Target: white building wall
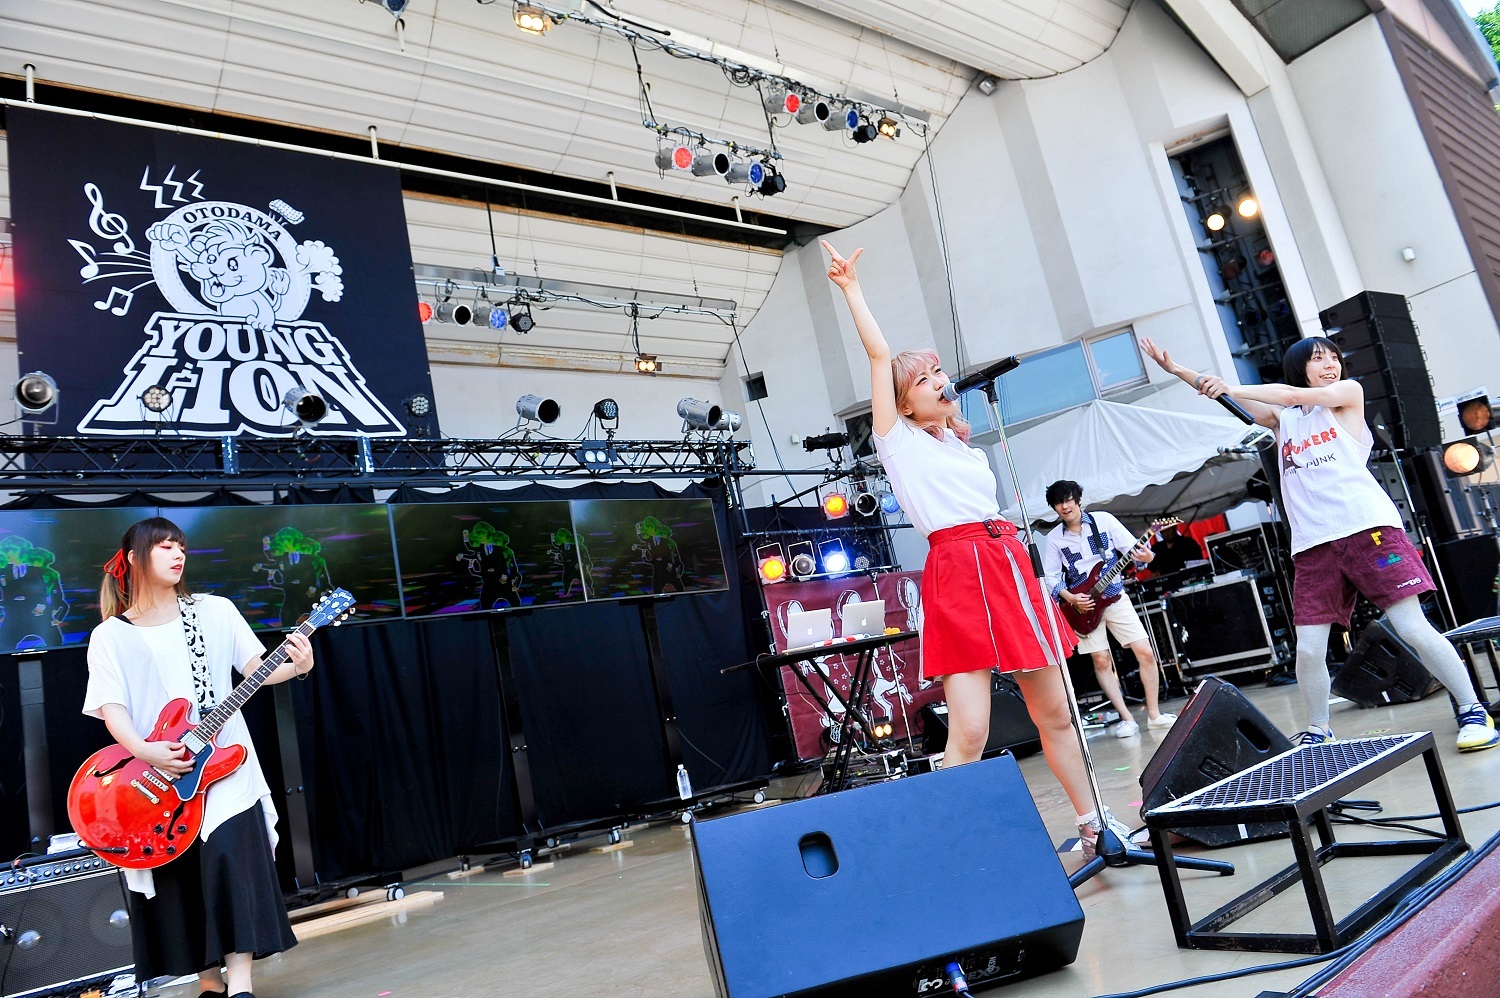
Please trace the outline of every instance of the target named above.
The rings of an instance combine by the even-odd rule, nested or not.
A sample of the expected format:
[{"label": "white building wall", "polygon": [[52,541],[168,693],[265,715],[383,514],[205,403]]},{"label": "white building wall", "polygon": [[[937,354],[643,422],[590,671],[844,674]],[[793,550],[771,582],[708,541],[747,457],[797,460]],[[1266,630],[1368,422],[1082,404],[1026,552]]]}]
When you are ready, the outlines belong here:
[{"label": "white building wall", "polygon": [[[1364,289],[1402,294],[1409,297],[1438,398],[1455,395],[1478,385],[1500,382],[1500,330],[1480,287],[1474,265],[1377,20],[1367,17],[1290,65],[1287,71],[1342,218]],[[1412,262],[1403,261],[1402,249],[1410,247],[1417,255]],[[1319,302],[1324,308],[1337,300]]]}]

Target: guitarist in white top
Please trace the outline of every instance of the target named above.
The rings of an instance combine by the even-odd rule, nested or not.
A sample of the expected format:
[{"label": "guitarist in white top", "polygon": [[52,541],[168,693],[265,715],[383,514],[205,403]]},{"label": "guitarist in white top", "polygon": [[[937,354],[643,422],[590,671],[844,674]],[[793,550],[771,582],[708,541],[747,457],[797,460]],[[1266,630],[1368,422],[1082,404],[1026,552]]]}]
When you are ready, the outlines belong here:
[{"label": "guitarist in white top", "polygon": [[[1078,483],[1064,479],[1049,486],[1045,498],[1062,522],[1046,536],[1043,554],[1043,574],[1054,598],[1087,614],[1094,609],[1095,598],[1087,592],[1071,592],[1107,557],[1118,559],[1129,555],[1137,567],[1149,563],[1155,556],[1146,544],[1137,542],[1116,517],[1104,511],[1085,514],[1081,506],[1082,490]],[[1158,697],[1160,671],[1143,624],[1128,598],[1121,599],[1124,581],[1116,579],[1097,599],[1108,602],[1100,622],[1091,632],[1084,632],[1075,620],[1069,622],[1081,636],[1077,651],[1091,655],[1098,683],[1121,718],[1113,732],[1118,739],[1134,736],[1141,730],[1125,702],[1109,646],[1109,634],[1134,653],[1138,664],[1148,712],[1148,728],[1166,730],[1176,721],[1176,715],[1160,711]]]}]

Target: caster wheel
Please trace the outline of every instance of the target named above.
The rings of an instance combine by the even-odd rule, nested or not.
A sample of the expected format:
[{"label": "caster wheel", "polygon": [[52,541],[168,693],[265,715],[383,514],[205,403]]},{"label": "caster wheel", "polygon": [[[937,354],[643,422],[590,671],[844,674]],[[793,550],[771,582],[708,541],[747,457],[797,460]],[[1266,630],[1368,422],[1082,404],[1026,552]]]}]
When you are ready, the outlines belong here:
[{"label": "caster wheel", "polygon": [[388,888],[386,892],[386,897],[388,901],[398,901],[405,897],[405,889],[397,884]]},{"label": "caster wheel", "polygon": [[753,797],[753,802],[756,804],[763,804],[765,801],[767,796],[765,790],[757,790]]},{"label": "caster wheel", "polygon": [[519,863],[521,869],[526,870],[531,869],[533,865],[533,859],[531,853],[528,851],[520,854]]},{"label": "caster wheel", "polygon": [[550,837],[545,840],[546,849],[555,849],[559,844],[559,840],[554,837]]},{"label": "caster wheel", "polygon": [[683,824],[691,824],[693,820],[693,815],[691,811],[685,811],[680,814],[680,819]]},{"label": "caster wheel", "polygon": [[620,829],[611,829],[608,835],[608,841],[611,845],[619,843],[622,839],[622,835]]},{"label": "caster wheel", "polygon": [[360,893],[359,887],[350,887],[344,892],[344,896],[349,899],[353,899],[358,897]]}]

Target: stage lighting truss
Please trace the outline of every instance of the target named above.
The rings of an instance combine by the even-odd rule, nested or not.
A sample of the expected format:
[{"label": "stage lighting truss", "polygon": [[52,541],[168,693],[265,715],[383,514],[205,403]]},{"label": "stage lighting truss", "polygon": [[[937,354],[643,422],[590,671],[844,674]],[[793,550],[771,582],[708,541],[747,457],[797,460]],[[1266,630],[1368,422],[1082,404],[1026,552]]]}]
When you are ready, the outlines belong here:
[{"label": "stage lighting truss", "polygon": [[779,541],[757,546],[755,551],[758,573],[762,583],[766,585],[787,581],[788,566],[786,556],[782,546]]}]

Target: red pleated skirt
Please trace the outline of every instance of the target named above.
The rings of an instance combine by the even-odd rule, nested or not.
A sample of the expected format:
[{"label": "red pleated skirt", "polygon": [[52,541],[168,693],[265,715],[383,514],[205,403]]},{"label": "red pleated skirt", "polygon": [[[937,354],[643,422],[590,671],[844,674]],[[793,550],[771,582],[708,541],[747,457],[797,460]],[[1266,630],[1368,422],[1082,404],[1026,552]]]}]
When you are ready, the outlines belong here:
[{"label": "red pleated skirt", "polygon": [[1079,639],[1057,613],[1034,574],[1028,552],[1017,536],[1016,527],[1008,521],[994,520],[935,530],[928,538],[929,546],[922,582],[922,671],[925,678],[995,668],[1003,672],[1028,671],[1052,666],[1072,653]]}]

